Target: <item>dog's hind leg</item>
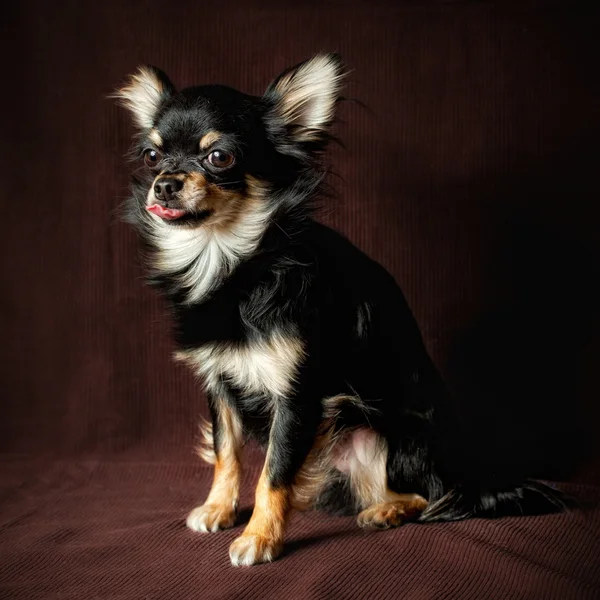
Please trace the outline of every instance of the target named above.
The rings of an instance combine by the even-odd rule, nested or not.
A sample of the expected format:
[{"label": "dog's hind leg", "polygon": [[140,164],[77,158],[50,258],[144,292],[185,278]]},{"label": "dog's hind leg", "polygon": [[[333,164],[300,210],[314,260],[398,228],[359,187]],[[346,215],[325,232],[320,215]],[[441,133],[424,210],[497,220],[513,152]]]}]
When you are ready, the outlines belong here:
[{"label": "dog's hind leg", "polygon": [[376,529],[385,529],[398,526],[407,520],[415,518],[427,507],[428,501],[417,493],[399,493],[391,490],[388,481],[388,445],[383,437],[368,427],[360,427],[347,436],[342,445],[337,450],[337,455],[333,465],[348,476],[350,485],[359,513],[357,521],[360,527]]}]

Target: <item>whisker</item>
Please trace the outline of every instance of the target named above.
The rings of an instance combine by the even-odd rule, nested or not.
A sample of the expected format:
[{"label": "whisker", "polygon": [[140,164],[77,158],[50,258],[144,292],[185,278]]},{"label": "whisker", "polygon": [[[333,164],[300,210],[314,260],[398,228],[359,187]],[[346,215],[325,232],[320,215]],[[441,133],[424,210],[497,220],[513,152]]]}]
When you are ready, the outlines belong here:
[{"label": "whisker", "polygon": [[272,218],[269,218],[269,221],[279,228],[289,239],[292,239],[290,235]]},{"label": "whisker", "polygon": [[243,180],[237,180],[239,181],[224,182],[217,184],[221,187],[225,187],[229,185],[235,185],[241,183],[243,183]]}]

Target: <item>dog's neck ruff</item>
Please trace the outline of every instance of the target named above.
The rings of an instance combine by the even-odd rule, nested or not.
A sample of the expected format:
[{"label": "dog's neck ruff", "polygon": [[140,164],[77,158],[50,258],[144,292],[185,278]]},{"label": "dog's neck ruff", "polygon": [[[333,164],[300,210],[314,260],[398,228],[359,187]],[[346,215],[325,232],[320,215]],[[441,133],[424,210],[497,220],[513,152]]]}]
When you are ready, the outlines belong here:
[{"label": "dog's neck ruff", "polygon": [[190,304],[202,302],[212,292],[231,274],[240,262],[249,257],[255,252],[271,220],[272,208],[265,205],[258,205],[246,213],[226,230],[205,226],[194,229],[177,228],[165,223],[158,217],[147,215],[145,231],[149,240],[156,250],[150,261],[151,275],[158,278],[168,278],[172,284],[172,291],[183,295],[185,302]]}]

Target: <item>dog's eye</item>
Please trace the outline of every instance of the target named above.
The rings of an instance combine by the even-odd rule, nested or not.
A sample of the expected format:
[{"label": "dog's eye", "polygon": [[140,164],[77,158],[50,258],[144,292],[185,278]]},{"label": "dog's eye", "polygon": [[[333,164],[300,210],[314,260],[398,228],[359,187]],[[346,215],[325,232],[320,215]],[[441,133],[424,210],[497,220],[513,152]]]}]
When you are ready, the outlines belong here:
[{"label": "dog's eye", "polygon": [[161,157],[160,153],[155,150],[151,149],[145,151],[144,156],[144,160],[147,166],[151,167],[155,167],[158,163],[160,161]]},{"label": "dog's eye", "polygon": [[217,150],[211,152],[207,158],[208,162],[215,167],[220,168],[225,168],[229,167],[233,164],[234,160],[233,155],[223,151]]}]

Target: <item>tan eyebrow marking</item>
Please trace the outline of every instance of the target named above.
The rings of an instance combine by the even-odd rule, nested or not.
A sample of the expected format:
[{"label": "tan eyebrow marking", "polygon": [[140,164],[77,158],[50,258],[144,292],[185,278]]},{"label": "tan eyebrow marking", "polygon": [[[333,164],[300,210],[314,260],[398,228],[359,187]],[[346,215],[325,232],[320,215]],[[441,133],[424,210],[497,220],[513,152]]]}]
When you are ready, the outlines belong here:
[{"label": "tan eyebrow marking", "polygon": [[159,133],[156,129],[152,129],[148,134],[148,138],[157,146],[162,146],[163,142],[162,138]]},{"label": "tan eyebrow marking", "polygon": [[210,131],[203,136],[200,141],[199,144],[201,150],[205,150],[220,139],[222,135],[219,131]]}]

